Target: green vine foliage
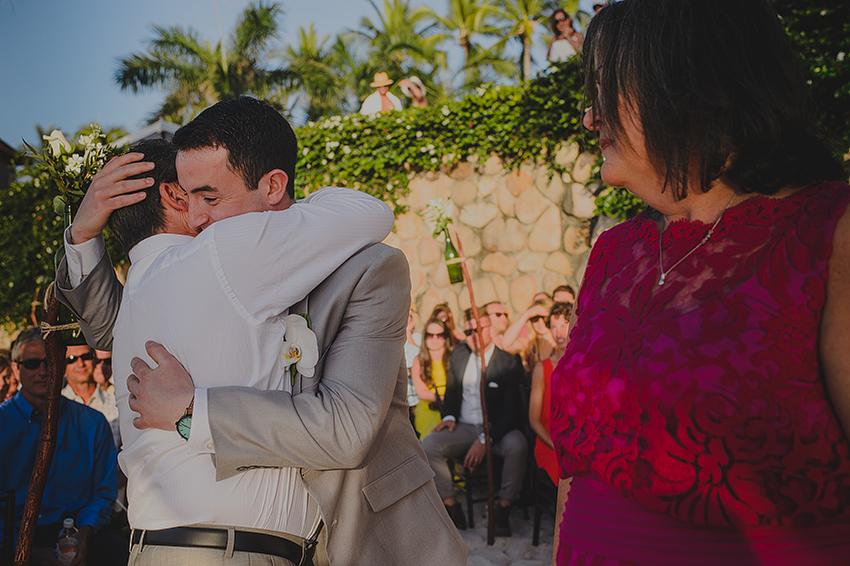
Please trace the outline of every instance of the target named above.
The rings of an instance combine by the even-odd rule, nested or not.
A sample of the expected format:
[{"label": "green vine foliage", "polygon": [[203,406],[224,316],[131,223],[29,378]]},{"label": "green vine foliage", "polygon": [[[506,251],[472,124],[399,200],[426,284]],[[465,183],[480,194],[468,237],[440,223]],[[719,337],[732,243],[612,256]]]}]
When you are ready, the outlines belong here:
[{"label": "green vine foliage", "polygon": [[[48,285],[55,278],[54,255],[61,245],[63,229],[63,219],[54,211],[54,199],[60,192],[51,180],[31,167],[26,166],[18,171],[17,178],[8,189],[0,191],[0,267],[2,291],[0,295],[0,326],[19,328],[32,324],[30,317],[33,300],[37,289],[39,302],[43,301],[44,293]],[[120,261],[124,253],[118,241],[107,232],[106,236],[107,248],[114,261]],[[40,320],[42,310],[40,306],[35,312]]]},{"label": "green vine foliage", "polygon": [[[328,185],[346,186],[360,189],[395,206],[397,212],[404,212],[399,200],[408,192],[408,182],[415,173],[448,170],[468,156],[474,155],[483,160],[493,154],[501,158],[507,168],[518,168],[523,161],[547,162],[553,173],[561,173],[553,160],[555,151],[562,142],[582,135],[581,114],[583,74],[580,62],[572,61],[554,67],[525,84],[517,86],[482,86],[462,99],[443,105],[368,116],[353,114],[308,124],[297,131],[300,151],[297,173],[299,196]],[[595,151],[595,141],[588,140],[588,150]]]}]

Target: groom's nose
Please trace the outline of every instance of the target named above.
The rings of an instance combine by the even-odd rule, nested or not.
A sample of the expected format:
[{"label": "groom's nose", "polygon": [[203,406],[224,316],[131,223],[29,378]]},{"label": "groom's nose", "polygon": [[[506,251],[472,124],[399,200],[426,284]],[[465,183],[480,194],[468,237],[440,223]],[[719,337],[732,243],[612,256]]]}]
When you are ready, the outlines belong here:
[{"label": "groom's nose", "polygon": [[200,232],[212,223],[208,214],[205,212],[197,210],[197,207],[192,207],[190,206],[187,219],[191,228],[199,232]]}]

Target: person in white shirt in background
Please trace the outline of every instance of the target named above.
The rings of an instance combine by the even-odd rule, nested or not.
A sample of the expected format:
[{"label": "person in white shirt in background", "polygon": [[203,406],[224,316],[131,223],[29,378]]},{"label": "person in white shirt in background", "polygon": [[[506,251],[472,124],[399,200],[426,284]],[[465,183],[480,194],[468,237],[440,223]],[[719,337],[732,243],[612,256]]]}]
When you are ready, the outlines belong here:
[{"label": "person in white shirt in background", "polygon": [[401,102],[396,96],[389,92],[389,87],[395,82],[390,80],[386,72],[382,72],[374,74],[374,81],[369,85],[377,90],[367,97],[364,101],[359,112],[365,115],[396,110],[402,110],[402,106]]},{"label": "person in white shirt in background", "polygon": [[116,449],[120,448],[121,440],[119,422],[119,415],[114,394],[103,389],[96,381],[94,375],[94,350],[86,345],[68,345],[66,349],[66,364],[65,375],[67,383],[61,392],[64,397],[90,407],[103,414],[110,426]]}]

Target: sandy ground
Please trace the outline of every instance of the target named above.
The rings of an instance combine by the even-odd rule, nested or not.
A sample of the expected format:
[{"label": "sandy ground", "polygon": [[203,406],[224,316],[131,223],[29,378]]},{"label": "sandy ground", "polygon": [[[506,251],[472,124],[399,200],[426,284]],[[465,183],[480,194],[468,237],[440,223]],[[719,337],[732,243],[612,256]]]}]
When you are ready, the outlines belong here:
[{"label": "sandy ground", "polygon": [[493,547],[486,544],[487,532],[486,503],[479,503],[474,506],[475,514],[475,528],[460,532],[469,548],[468,566],[551,566],[553,544],[554,526],[553,509],[547,509],[542,515],[539,547],[532,546],[533,517],[534,507],[528,507],[528,519],[524,519],[522,509],[514,509],[511,515],[512,537],[496,537]]}]

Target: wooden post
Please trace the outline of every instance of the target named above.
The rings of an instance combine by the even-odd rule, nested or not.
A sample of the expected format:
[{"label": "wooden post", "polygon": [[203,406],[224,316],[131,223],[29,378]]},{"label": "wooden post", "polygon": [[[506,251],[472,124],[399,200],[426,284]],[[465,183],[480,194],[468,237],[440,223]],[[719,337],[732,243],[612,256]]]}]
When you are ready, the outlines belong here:
[{"label": "wooden post", "polygon": [[474,296],[471,276],[466,265],[462,244],[456,232],[454,236],[456,242],[466,283],[468,289],[473,316],[476,322],[476,333],[478,337],[476,352],[479,358],[481,368],[480,387],[480,393],[484,433],[485,433],[485,449],[488,485],[488,515],[487,544],[491,546],[495,543],[495,493],[492,449],[488,414],[486,400],[486,364],[484,355],[483,342],[480,320],[480,314]]},{"label": "wooden post", "polygon": [[[45,339],[48,373],[47,391],[38,450],[26,497],[14,562],[14,566],[26,566],[30,561],[31,549],[43,494],[54,453],[57,440],[58,421],[61,397],[62,379],[65,367],[65,350],[59,332],[51,332]],[[44,315],[45,322],[51,326],[57,325],[59,302],[52,293]]]}]

